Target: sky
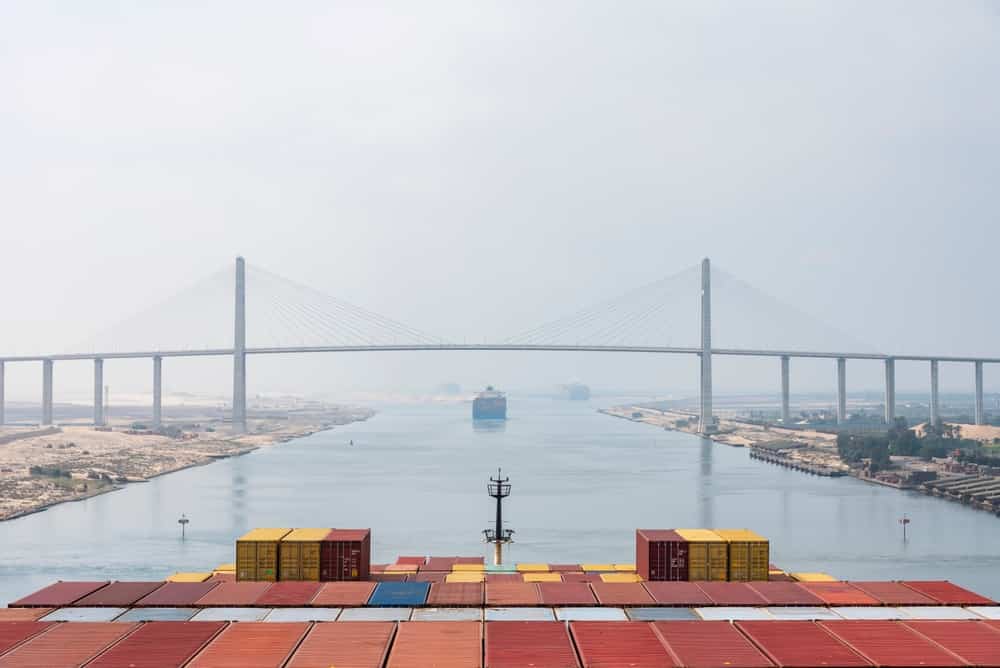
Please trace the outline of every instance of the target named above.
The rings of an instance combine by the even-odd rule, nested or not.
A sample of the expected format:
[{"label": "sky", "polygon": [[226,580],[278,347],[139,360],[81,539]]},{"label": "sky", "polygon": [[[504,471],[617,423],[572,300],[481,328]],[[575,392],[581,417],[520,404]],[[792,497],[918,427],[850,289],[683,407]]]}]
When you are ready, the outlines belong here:
[{"label": "sky", "polygon": [[[789,2],[296,2],[38,2],[0,3],[0,280],[4,284],[0,354],[62,351],[233,264],[233,257],[452,341],[497,340],[684,270],[707,256],[726,272],[879,351],[1000,356],[996,299],[1000,155],[1000,3],[983,1]],[[250,361],[250,392],[345,392],[359,390],[432,388],[441,382],[540,389],[571,380],[673,396],[697,388],[696,360],[635,355],[434,354],[285,357]],[[231,382],[229,360],[170,361],[163,370],[166,391],[226,392]],[[779,381],[777,361],[718,360],[715,367],[717,393],[775,389]],[[125,391],[148,391],[149,361],[107,363],[108,383]],[[835,390],[833,362],[795,363],[792,389]],[[37,364],[7,364],[7,398],[37,397],[41,374]],[[57,364],[57,400],[90,390],[87,363]],[[852,389],[878,389],[882,376],[878,363],[856,363],[848,371]],[[899,364],[898,391],[926,391],[927,365]],[[973,372],[965,365],[944,366],[943,389],[971,390]],[[178,315],[194,342],[206,339],[203,317]],[[1000,389],[1000,370],[987,368],[987,388]],[[748,315],[743,332],[765,326]]]}]

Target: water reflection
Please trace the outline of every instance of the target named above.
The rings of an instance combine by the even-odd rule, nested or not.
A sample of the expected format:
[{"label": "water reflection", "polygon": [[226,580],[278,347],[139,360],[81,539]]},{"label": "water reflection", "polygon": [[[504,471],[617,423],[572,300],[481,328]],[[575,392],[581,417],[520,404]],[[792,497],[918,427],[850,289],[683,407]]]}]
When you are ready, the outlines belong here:
[{"label": "water reflection", "polygon": [[502,433],[506,431],[506,420],[492,419],[474,419],[472,422],[473,432],[485,432]]}]

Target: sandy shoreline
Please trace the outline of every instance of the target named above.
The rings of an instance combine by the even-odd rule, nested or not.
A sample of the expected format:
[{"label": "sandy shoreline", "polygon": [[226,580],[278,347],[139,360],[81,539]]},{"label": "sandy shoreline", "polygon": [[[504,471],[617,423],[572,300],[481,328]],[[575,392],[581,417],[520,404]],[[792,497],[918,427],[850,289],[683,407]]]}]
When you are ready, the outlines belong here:
[{"label": "sandy shoreline", "polygon": [[41,432],[37,427],[0,427],[0,521],[14,519],[45,510],[57,504],[78,501],[123,488],[131,483],[148,481],[159,476],[249,453],[266,446],[275,445],[352,422],[369,419],[375,412],[366,408],[311,404],[307,409],[259,411],[250,415],[247,435],[229,434],[229,426],[212,408],[205,408],[203,417],[196,415],[197,409],[190,409],[187,417],[169,424],[159,433],[154,433],[126,417],[116,420],[109,430],[97,430],[93,426],[69,424]]}]

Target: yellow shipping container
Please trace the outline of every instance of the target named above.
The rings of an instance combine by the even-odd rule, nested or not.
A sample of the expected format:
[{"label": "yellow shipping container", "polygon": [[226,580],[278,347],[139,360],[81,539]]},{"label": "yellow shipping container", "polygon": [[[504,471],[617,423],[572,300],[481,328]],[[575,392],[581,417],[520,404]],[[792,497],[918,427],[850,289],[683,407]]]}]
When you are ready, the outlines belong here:
[{"label": "yellow shipping container", "polygon": [[523,576],[523,582],[561,582],[562,578],[559,573],[545,572],[526,572]]},{"label": "yellow shipping container", "polygon": [[603,582],[612,583],[630,583],[643,582],[642,577],[635,573],[619,573],[604,573],[600,574],[600,577]]},{"label": "yellow shipping container", "polygon": [[476,572],[472,571],[460,571],[450,573],[445,576],[445,581],[448,583],[475,583],[482,582],[485,576],[484,572],[480,571]]},{"label": "yellow shipping container", "polygon": [[581,564],[581,567],[584,572],[615,572],[615,568],[614,564]]},{"label": "yellow shipping container", "polygon": [[236,573],[236,567],[235,563],[225,563],[217,566],[213,569],[213,573]]},{"label": "yellow shipping container", "polygon": [[620,572],[636,573],[636,564],[631,563],[629,564],[614,564],[615,571]]},{"label": "yellow shipping container", "polygon": [[213,574],[209,572],[178,572],[167,578],[166,582],[191,583],[199,583],[208,580]]},{"label": "yellow shipping container", "polygon": [[766,539],[752,531],[745,529],[717,529],[713,531],[728,543],[728,579],[732,581],[746,581],[767,580],[769,571],[769,543]]},{"label": "yellow shipping container", "polygon": [[832,582],[837,581],[835,578],[825,573],[817,572],[802,572],[798,573],[791,573],[792,577],[798,581],[807,582]]},{"label": "yellow shipping container", "polygon": [[452,572],[481,572],[485,570],[484,564],[452,564]]},{"label": "yellow shipping container", "polygon": [[320,581],[320,545],[332,529],[328,528],[302,528],[293,530],[283,537],[280,542],[278,579],[292,581]]},{"label": "yellow shipping container", "polygon": [[548,564],[538,563],[518,563],[515,569],[519,572],[548,572],[550,569]]},{"label": "yellow shipping container", "polygon": [[706,529],[675,529],[676,533],[686,540],[688,544],[688,579],[692,581],[726,581],[728,577],[728,545],[726,541],[714,532]]},{"label": "yellow shipping container", "polygon": [[257,528],[236,540],[236,580],[241,581],[268,581],[273,582],[277,580],[279,564],[278,560],[279,542],[292,530],[287,528]]}]

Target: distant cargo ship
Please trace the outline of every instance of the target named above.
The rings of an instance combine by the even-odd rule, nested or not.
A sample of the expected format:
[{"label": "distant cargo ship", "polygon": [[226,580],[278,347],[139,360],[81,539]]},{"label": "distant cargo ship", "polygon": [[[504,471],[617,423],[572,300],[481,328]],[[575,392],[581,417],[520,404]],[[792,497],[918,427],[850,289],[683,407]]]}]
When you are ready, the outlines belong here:
[{"label": "distant cargo ship", "polygon": [[507,404],[505,395],[501,392],[497,391],[493,386],[488,386],[485,391],[481,392],[473,401],[473,419],[484,419],[505,420]]},{"label": "distant cargo ship", "polygon": [[566,397],[570,400],[589,400],[590,396],[590,389],[587,385],[580,383],[571,383],[563,386],[563,391]]}]

